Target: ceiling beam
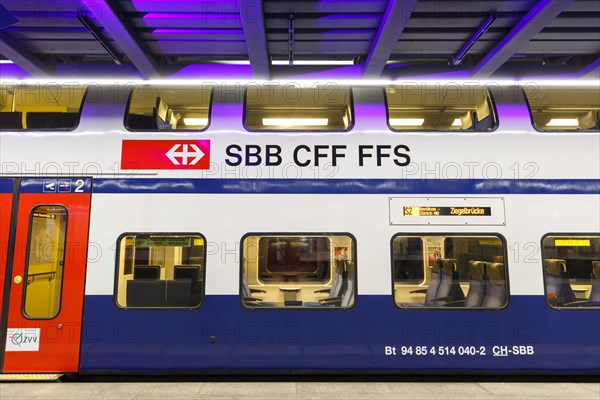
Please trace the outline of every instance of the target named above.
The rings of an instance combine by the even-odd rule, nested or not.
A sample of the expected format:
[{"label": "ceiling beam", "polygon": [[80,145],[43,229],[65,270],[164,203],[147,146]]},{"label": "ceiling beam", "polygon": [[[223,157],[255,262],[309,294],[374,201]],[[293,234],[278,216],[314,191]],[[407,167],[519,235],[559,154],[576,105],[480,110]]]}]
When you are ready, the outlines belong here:
[{"label": "ceiling beam", "polygon": [[383,71],[410,17],[418,0],[389,0],[387,8],[381,22],[377,33],[372,43],[366,60],[363,66],[363,76],[367,77],[378,78]]},{"label": "ceiling beam", "polygon": [[[125,18],[122,14],[116,7],[116,2],[105,0],[82,0],[82,2],[87,8],[95,19],[102,25],[135,66],[145,79],[159,78],[159,69],[157,64],[148,51],[142,48],[134,33],[126,24]],[[109,4],[115,4],[114,8]]]},{"label": "ceiling beam", "polygon": [[563,11],[572,4],[575,0],[539,0],[518,22],[511,30],[481,61],[472,71],[472,78],[485,79],[489,77],[534,37],[538,33],[558,16]]},{"label": "ceiling beam", "polygon": [[263,79],[270,79],[270,59],[267,46],[263,8],[261,0],[239,0],[240,10],[240,14],[250,63],[252,72],[254,78]]},{"label": "ceiling beam", "polygon": [[580,78],[585,79],[596,79],[596,80],[600,79],[600,56],[593,61],[589,64],[580,70],[578,74]]},{"label": "ceiling beam", "polygon": [[53,65],[43,61],[40,58],[24,49],[22,43],[17,43],[4,32],[0,32],[0,53],[33,77],[49,77],[53,69]]}]

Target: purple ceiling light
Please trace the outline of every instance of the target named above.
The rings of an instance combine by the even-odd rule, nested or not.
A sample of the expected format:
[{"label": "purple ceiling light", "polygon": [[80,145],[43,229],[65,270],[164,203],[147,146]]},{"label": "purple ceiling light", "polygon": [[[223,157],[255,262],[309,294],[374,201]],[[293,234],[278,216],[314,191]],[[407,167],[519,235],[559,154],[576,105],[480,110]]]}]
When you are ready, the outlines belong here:
[{"label": "purple ceiling light", "polygon": [[472,78],[484,79],[490,76],[526,44],[548,24],[554,20],[557,16],[574,2],[574,0],[539,0],[518,22],[512,29],[482,60],[472,71]]}]

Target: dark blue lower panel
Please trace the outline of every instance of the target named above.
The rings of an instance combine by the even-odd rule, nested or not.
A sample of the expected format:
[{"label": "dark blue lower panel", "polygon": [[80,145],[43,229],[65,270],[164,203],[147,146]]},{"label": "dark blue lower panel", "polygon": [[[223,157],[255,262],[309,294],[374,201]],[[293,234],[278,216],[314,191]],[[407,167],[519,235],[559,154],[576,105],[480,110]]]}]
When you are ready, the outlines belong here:
[{"label": "dark blue lower panel", "polygon": [[575,373],[600,371],[600,311],[555,311],[548,308],[542,296],[513,296],[508,309],[496,311],[403,311],[393,305],[389,296],[370,296],[362,295],[353,309],[335,311],[313,310],[247,310],[242,307],[237,296],[207,296],[203,307],[197,310],[157,311],[120,310],[114,305],[112,296],[86,296],[85,300],[81,363],[81,371],[176,372],[254,370],[264,372],[313,370],[352,370],[409,373],[421,370],[440,370],[498,372],[546,371]]}]

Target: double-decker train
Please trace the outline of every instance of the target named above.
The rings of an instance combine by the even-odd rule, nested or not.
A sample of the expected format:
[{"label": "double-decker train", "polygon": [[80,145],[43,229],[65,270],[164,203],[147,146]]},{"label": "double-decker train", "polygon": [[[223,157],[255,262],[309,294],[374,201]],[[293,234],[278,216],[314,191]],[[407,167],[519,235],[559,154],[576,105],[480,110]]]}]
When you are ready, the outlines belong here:
[{"label": "double-decker train", "polygon": [[599,82],[389,82],[385,83],[148,81],[144,82],[76,82],[2,81],[0,117],[0,251],[1,373],[122,373],[126,374],[297,373],[418,374],[422,373],[543,374],[597,374],[600,370],[600,114]]}]

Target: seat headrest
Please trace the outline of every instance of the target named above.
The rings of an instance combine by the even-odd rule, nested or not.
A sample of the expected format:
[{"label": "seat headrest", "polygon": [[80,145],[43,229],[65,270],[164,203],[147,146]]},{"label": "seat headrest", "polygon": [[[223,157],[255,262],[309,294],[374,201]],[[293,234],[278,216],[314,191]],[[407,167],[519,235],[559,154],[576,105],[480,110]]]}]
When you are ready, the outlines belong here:
[{"label": "seat headrest", "polygon": [[442,263],[443,269],[444,274],[447,275],[451,276],[456,269],[456,260],[454,259],[442,259]]},{"label": "seat headrest", "polygon": [[471,279],[478,280],[483,280],[483,275],[484,277],[485,271],[486,263],[481,261],[469,261],[469,267]]},{"label": "seat headrest", "polygon": [[489,278],[491,282],[501,282],[505,281],[505,273],[504,264],[502,263],[491,263],[487,264],[487,270]]},{"label": "seat headrest", "polygon": [[442,260],[443,259],[437,258],[436,258],[432,260],[432,271],[436,273],[438,273],[443,269]]},{"label": "seat headrest", "polygon": [[600,261],[593,261],[592,264],[592,269],[596,279],[599,280],[600,280]]},{"label": "seat headrest", "polygon": [[562,273],[566,271],[566,261],[562,259],[545,259],[544,262],[545,267],[547,275],[560,276],[561,276]]}]

